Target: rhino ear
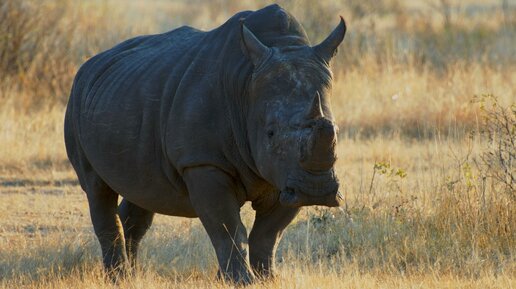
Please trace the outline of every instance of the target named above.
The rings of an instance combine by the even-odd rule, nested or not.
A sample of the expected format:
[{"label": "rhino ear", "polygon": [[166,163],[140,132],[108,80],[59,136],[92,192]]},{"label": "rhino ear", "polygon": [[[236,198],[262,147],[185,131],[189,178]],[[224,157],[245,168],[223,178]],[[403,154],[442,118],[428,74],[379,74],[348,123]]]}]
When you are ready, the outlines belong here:
[{"label": "rhino ear", "polygon": [[256,37],[245,25],[241,19],[241,30],[242,48],[243,52],[251,61],[255,67],[258,67],[267,57],[270,53],[271,49],[260,42]]},{"label": "rhino ear", "polygon": [[344,20],[341,15],[339,25],[335,28],[331,34],[321,43],[313,47],[314,52],[319,56],[326,62],[329,63],[331,59],[335,54],[339,45],[343,41],[346,31],[346,24]]}]

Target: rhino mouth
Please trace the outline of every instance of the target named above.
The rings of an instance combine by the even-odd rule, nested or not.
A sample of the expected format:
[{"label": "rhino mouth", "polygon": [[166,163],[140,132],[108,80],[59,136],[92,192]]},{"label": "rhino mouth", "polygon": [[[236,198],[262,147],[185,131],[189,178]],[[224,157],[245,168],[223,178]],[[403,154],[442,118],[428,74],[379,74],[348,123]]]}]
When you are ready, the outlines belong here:
[{"label": "rhino mouth", "polygon": [[284,189],[280,191],[279,200],[282,205],[289,207],[297,207],[315,205],[319,205],[331,207],[336,207],[341,205],[343,198],[339,191],[339,184],[337,179],[333,170],[322,173],[311,173],[303,170],[301,173],[299,172],[290,176]]},{"label": "rhino mouth", "polygon": [[317,205],[325,206],[330,207],[336,207],[340,206],[343,201],[343,198],[340,192],[337,191],[336,193],[322,196],[312,196],[295,191],[289,188],[281,191],[279,198],[281,205],[288,207],[297,207]]}]

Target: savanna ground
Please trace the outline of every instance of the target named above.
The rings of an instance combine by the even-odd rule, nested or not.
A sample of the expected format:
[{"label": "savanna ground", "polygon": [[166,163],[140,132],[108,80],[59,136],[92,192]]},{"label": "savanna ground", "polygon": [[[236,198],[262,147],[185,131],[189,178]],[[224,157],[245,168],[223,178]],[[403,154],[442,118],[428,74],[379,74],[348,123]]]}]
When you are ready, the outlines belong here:
[{"label": "savanna ground", "polygon": [[[516,190],[515,177],[516,107],[516,3],[512,0],[423,1],[285,0],[279,2],[303,23],[314,44],[322,40],[338,22],[337,14],[343,15],[348,23],[348,33],[333,64],[334,73],[333,110],[340,128],[337,167],[347,204],[341,208],[306,208],[287,230],[278,250],[279,278],[250,288],[516,288]],[[0,5],[0,288],[116,288],[106,281],[101,270],[100,251],[90,223],[86,199],[66,158],[62,132],[64,109],[74,74],[84,60],[124,39],[138,34],[162,32],[187,24],[203,29],[210,29],[219,25],[236,11],[263,7],[268,1],[203,0],[181,1],[71,1],[1,0]],[[159,216],[143,242],[139,270],[135,276],[118,284],[123,288],[224,288],[232,286],[215,280],[216,258],[208,238],[198,220]],[[242,212],[246,225],[252,224],[253,212],[246,204]]]}]

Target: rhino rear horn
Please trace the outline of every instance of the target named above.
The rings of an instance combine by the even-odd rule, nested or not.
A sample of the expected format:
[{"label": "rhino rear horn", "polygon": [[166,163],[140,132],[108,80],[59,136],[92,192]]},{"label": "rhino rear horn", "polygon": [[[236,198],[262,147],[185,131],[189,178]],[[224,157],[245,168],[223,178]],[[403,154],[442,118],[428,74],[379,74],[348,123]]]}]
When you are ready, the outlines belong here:
[{"label": "rhino rear horn", "polygon": [[325,62],[329,63],[331,59],[335,54],[337,52],[337,48],[343,40],[346,32],[346,24],[344,20],[341,15],[339,24],[327,38],[319,44],[313,47],[316,54],[322,58]]},{"label": "rhino rear horn", "polygon": [[268,56],[271,52],[270,48],[260,42],[257,38],[246,26],[243,19],[239,21],[241,21],[241,36],[243,49],[243,53],[248,57],[249,57],[255,67],[258,67]]}]

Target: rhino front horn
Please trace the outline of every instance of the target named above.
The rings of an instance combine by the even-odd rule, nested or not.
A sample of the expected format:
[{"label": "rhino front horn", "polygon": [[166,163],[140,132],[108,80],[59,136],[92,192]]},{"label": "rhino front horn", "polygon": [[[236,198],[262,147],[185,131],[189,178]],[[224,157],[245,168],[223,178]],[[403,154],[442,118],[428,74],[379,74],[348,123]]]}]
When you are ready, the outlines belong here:
[{"label": "rhino front horn", "polygon": [[339,24],[333,31],[324,41],[317,45],[313,47],[316,54],[322,58],[325,62],[329,63],[331,59],[335,54],[339,45],[343,41],[346,31],[346,24],[344,20],[341,15],[340,20],[341,20]]},{"label": "rhino front horn", "polygon": [[308,110],[306,116],[305,116],[307,120],[313,120],[321,118],[325,117],[324,116],[323,109],[322,111],[321,98],[319,92],[317,92],[313,100],[311,105]]}]

